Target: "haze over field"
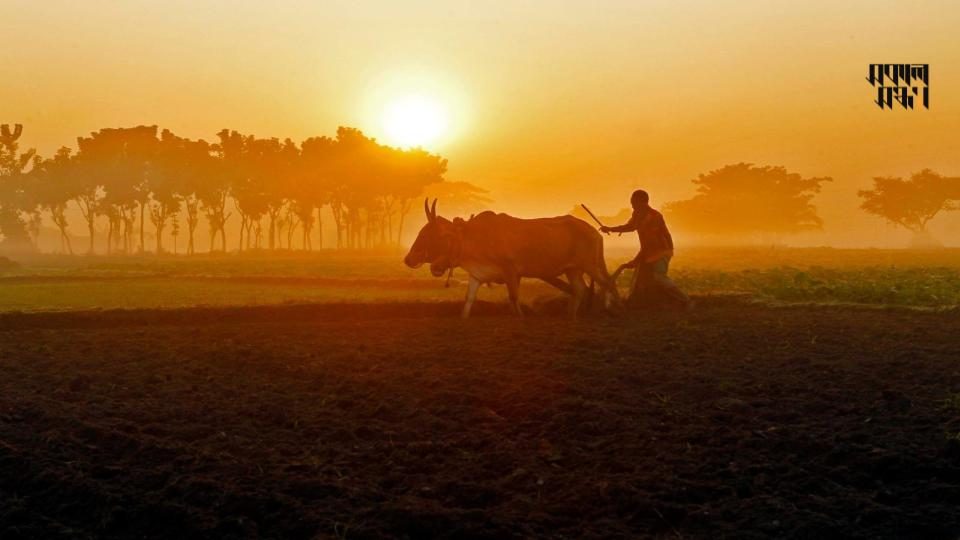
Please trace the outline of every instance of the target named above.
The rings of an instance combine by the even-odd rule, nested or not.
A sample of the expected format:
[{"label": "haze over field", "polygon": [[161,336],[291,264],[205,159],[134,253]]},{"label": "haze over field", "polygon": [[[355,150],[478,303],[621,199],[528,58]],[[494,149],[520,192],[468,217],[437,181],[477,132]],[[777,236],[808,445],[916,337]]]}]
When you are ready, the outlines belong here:
[{"label": "haze over field", "polygon": [[[220,129],[299,140],[316,135],[332,135],[338,125],[353,126],[389,145],[418,142],[449,160],[448,180],[465,180],[488,189],[495,209],[527,216],[562,214],[581,201],[610,216],[627,204],[628,191],[641,186],[651,191],[654,206],[693,195],[696,175],[740,161],[783,166],[806,177],[833,177],[814,201],[824,222],[823,230],[783,239],[790,244],[904,246],[910,235],[858,210],[857,190],[869,187],[872,176],[905,176],[928,167],[948,176],[960,176],[960,72],[960,49],[955,42],[960,6],[952,2],[708,2],[501,2],[494,5],[460,1],[436,2],[89,2],[7,0],[0,7],[9,46],[0,52],[4,75],[0,91],[0,120],[27,126],[20,144],[49,157],[60,145],[76,146],[76,137],[101,128],[155,123],[185,137],[213,140]],[[873,90],[865,80],[868,63],[919,62],[930,64],[931,109],[881,111],[873,102]],[[960,215],[945,212],[930,223],[931,232],[946,244],[957,244]],[[433,121],[420,131],[404,131],[402,118],[411,111]]]}]

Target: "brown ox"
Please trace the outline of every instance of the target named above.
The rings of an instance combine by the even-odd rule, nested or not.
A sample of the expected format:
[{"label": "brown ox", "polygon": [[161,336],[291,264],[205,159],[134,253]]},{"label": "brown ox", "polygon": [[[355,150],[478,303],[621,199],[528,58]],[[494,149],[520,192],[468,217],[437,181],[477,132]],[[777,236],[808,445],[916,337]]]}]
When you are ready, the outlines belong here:
[{"label": "brown ox", "polygon": [[[594,284],[598,284],[605,299],[609,296],[617,303],[619,298],[607,271],[603,255],[603,238],[590,224],[572,216],[532,219],[522,219],[487,211],[467,220],[457,218],[452,221],[436,215],[436,199],[431,206],[423,205],[428,221],[420,231],[404,261],[412,269],[429,262],[432,275],[439,277],[452,268],[461,267],[469,273],[470,279],[462,316],[468,318],[480,284],[488,283],[506,283],[511,305],[518,315],[522,314],[518,296],[520,279],[525,277],[541,279],[571,294],[570,315],[575,318],[587,288],[583,275],[589,276]],[[568,283],[558,278],[565,275]]]}]

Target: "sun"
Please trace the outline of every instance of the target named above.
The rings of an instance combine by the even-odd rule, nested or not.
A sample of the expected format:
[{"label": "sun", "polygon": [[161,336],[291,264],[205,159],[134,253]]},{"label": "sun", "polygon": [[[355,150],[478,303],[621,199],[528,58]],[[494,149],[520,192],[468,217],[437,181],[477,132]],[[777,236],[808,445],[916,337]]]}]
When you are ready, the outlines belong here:
[{"label": "sun", "polygon": [[434,145],[447,133],[449,121],[449,115],[441,100],[420,94],[412,94],[397,98],[388,103],[383,113],[383,128],[388,144],[404,147],[426,147]]}]

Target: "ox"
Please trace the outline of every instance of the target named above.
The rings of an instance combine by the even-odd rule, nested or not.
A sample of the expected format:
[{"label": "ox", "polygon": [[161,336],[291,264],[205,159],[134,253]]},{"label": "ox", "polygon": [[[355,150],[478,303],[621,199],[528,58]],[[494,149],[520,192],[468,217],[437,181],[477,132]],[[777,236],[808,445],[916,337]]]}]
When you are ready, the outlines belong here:
[{"label": "ox", "polygon": [[[487,211],[465,220],[457,217],[452,221],[437,215],[435,198],[431,206],[424,202],[427,223],[420,231],[403,262],[413,269],[429,262],[431,273],[438,278],[457,266],[465,269],[470,277],[462,317],[468,317],[480,285],[486,283],[506,283],[511,306],[518,315],[522,315],[518,293],[521,278],[538,278],[572,295],[569,307],[571,316],[575,318],[587,288],[583,275],[591,277],[591,288],[598,283],[607,301],[611,299],[619,305],[619,296],[605,266],[602,235],[589,224],[572,216],[532,219],[523,219]],[[561,274],[567,278],[567,283],[560,279]]]}]

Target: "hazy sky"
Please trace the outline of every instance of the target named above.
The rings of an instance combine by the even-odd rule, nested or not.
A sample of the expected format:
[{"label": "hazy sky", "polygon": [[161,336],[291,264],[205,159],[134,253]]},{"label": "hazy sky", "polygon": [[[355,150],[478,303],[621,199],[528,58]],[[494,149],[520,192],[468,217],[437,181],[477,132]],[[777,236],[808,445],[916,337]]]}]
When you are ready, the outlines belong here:
[{"label": "hazy sky", "polygon": [[[450,178],[470,181],[491,189],[498,208],[523,214],[556,214],[584,201],[607,213],[625,204],[630,190],[640,185],[652,192],[654,205],[692,194],[691,177],[739,160],[781,166],[808,176],[832,175],[835,179],[818,200],[828,233],[809,242],[843,245],[883,226],[859,213],[855,192],[876,175],[905,175],[924,166],[960,176],[960,50],[955,33],[960,24],[960,3],[927,1],[696,1],[536,2],[416,1],[390,2],[107,1],[4,0],[0,5],[0,28],[7,44],[0,51],[0,121],[25,123],[24,143],[46,153],[100,127],[157,124],[185,136],[211,138],[223,126],[261,136],[293,137],[333,133],[338,125],[351,125],[382,138],[381,109],[392,94],[423,90],[443,100],[451,110],[451,133],[434,149],[450,159]],[[931,65],[931,110],[881,111],[865,78],[871,62],[913,62]],[[952,217],[936,225],[944,233],[960,237],[960,220]]]}]

